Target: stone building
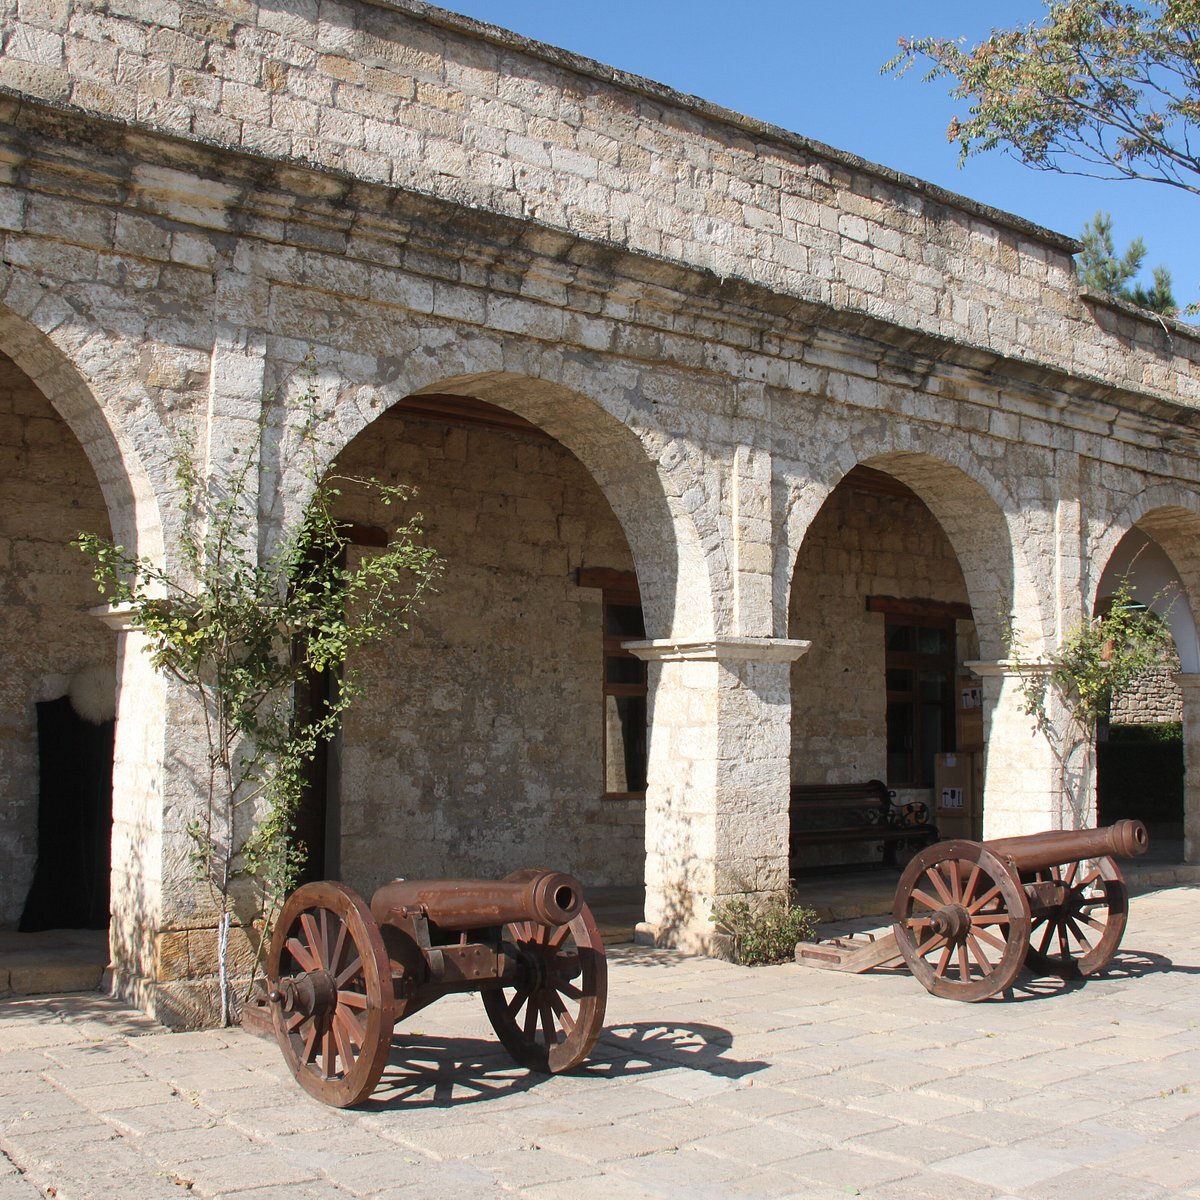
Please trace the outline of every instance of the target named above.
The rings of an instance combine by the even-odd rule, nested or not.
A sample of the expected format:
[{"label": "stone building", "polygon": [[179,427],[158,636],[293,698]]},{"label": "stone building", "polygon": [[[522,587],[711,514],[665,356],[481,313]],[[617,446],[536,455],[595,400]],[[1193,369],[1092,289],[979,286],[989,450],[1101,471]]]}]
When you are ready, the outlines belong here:
[{"label": "stone building", "polygon": [[345,723],[324,809],[325,869],[365,891],[395,872],[493,873],[545,861],[597,885],[646,884],[646,935],[702,948],[714,897],[781,888],[788,876],[789,784],[886,778],[903,793],[928,796],[935,753],[957,749],[952,707],[972,680],[982,705],[979,817],[988,836],[1088,820],[1065,800],[1049,749],[1031,734],[1005,654],[1005,612],[1033,658],[1104,600],[1114,567],[1146,543],[1184,593],[1173,611],[1189,767],[1186,855],[1200,856],[1200,660],[1187,599],[1200,585],[1200,338],[1078,287],[1070,239],[760,122],[411,0],[0,0],[0,451],[2,598],[0,925],[19,921],[38,858],[38,715],[87,671],[109,671],[116,693],[111,829],[111,942],[118,988],[169,1020],[197,1019],[212,955],[211,917],[190,872],[185,831],[199,801],[184,769],[199,751],[195,723],[177,686],[150,670],[137,630],[99,620],[74,532],[94,528],[171,569],[182,569],[173,445],[188,435],[216,480],[252,452],[263,547],[302,513],[309,483],[290,449],[310,357],[328,456],[414,485],[447,573],[410,636],[365,662],[371,692]]}]

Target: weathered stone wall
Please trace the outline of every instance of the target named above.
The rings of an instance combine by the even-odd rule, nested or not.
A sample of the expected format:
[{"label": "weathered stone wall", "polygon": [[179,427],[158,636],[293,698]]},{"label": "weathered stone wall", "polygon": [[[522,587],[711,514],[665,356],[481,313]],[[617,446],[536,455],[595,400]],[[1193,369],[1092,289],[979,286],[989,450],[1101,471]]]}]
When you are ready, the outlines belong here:
[{"label": "weathered stone wall", "polygon": [[[427,540],[445,559],[445,574],[406,635],[360,662],[365,695],[347,716],[341,741],[341,876],[366,893],[392,877],[501,876],[521,866],[548,866],[573,872],[588,886],[638,885],[643,873],[644,800],[604,798],[601,592],[575,584],[579,566],[632,569],[628,546],[604,498],[577,459],[545,435],[386,414],[356,438],[338,460],[346,474],[416,485],[415,507],[426,517]],[[343,499],[348,518],[386,527],[395,512],[360,494]]]},{"label": "weathered stone wall", "polygon": [[104,7],[82,2],[18,6],[0,60],[0,86],[22,95],[267,157],[313,163],[358,179],[419,191],[765,286],[778,293],[876,318],[1013,357],[1199,403],[1198,344],[1103,303],[1098,309],[1082,304],[1067,239],[837,151],[524,39],[406,2],[342,4],[242,4],[219,12],[198,3],[158,0],[152,4]]},{"label": "weathered stone wall", "polygon": [[[561,53],[412,3],[48,3],[0,2],[0,344],[52,400],[89,456],[122,539],[174,568],[182,561],[170,449],[187,434],[214,481],[257,451],[261,547],[299,516],[308,482],[291,433],[312,414],[332,454],[405,396],[442,391],[491,401],[532,421],[578,458],[583,476],[562,457],[549,502],[527,457],[468,476],[447,433],[389,466],[425,477],[431,526],[453,558],[445,589],[394,663],[372,663],[381,700],[352,738],[346,776],[347,857],[363,882],[411,866],[412,854],[370,855],[398,806],[431,871],[444,848],[461,846],[479,871],[506,870],[538,813],[557,821],[567,862],[592,882],[622,856],[632,880],[643,857],[655,936],[702,946],[711,899],[741,889],[771,891],[783,883],[789,736],[787,630],[816,644],[797,669],[795,730],[829,744],[793,746],[797,779],[881,773],[882,741],[820,728],[835,699],[858,722],[866,718],[839,689],[804,692],[828,646],[862,649],[864,628],[812,628],[807,616],[841,610],[852,625],[866,589],[971,598],[986,658],[1003,657],[998,612],[1012,607],[1030,655],[1050,648],[1091,606],[1107,557],[1135,522],[1164,546],[1190,595],[1200,595],[1200,338],[1079,292],[1065,239],[842,154]],[[152,962],[157,934],[211,939],[211,916],[191,877],[185,828],[200,801],[186,767],[201,747],[180,696],[150,677],[130,634],[117,739],[115,952],[122,989],[143,999],[171,984]],[[632,563],[641,582],[655,695],[644,857],[636,809],[601,804],[599,665],[597,596],[572,592],[571,567]],[[885,470],[921,496],[946,538],[915,547],[941,570],[953,545],[962,577],[898,579],[882,543],[866,584],[835,537],[810,571],[811,523],[835,482],[857,462]],[[983,666],[989,735],[985,833],[999,835],[1075,822],[1003,667]],[[443,713],[445,735],[391,727],[409,711],[408,684],[422,714]],[[318,399],[310,413],[299,368],[311,350]],[[581,528],[548,514],[555,506],[581,505]],[[520,691],[512,663],[522,656],[536,667]]]},{"label": "weathered stone wall", "polygon": [[[884,615],[866,611],[866,596],[877,595],[968,603],[966,590],[953,548],[928,508],[917,499],[860,492],[847,482],[834,490],[811,525],[797,560],[790,606],[790,636],[812,641],[811,650],[793,667],[792,780],[798,783],[846,783],[886,778]],[[959,622],[958,656],[961,662],[976,656],[971,623]]]},{"label": "weathered stone wall", "polygon": [[110,535],[107,513],[95,476],[80,446],[44,396],[9,359],[0,354],[0,664],[0,874],[0,928],[13,926],[20,917],[36,862],[38,788],[37,703],[66,695],[72,678],[85,667],[102,666],[115,676],[115,637],[84,610],[98,602],[87,559],[69,542],[82,530]]},{"label": "weathered stone wall", "polygon": [[1182,722],[1183,716],[1183,695],[1175,677],[1179,667],[1177,660],[1174,665],[1142,674],[1127,688],[1112,698],[1110,722],[1115,725],[1138,725]]}]

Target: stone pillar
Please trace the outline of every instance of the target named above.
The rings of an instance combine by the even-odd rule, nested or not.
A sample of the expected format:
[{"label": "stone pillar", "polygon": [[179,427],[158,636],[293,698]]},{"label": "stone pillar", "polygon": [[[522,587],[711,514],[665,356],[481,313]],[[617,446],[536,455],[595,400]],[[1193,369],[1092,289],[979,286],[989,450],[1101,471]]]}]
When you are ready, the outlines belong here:
[{"label": "stone pillar", "polygon": [[1200,863],[1200,673],[1179,673],[1175,677],[1182,694],[1182,730],[1185,774],[1184,785],[1184,862],[1190,864]]},{"label": "stone pillar", "polygon": [[160,919],[163,888],[162,853],[164,808],[165,680],[153,668],[143,649],[144,637],[128,625],[125,613],[104,608],[93,611],[117,633],[117,697],[113,773],[110,923],[110,959],[115,993],[145,1009],[148,1005],[145,983],[153,979],[155,934]]},{"label": "stone pillar", "polygon": [[1020,835],[1060,828],[1084,828],[1095,824],[1094,745],[1069,745],[1072,740],[1068,716],[1052,695],[1047,698],[1047,715],[1051,724],[1050,737],[1036,727],[1035,719],[1024,711],[1025,701],[1021,687],[1022,679],[1047,668],[1039,664],[1017,664],[1007,661],[971,662],[964,664],[983,681],[985,750],[982,835],[986,839]]},{"label": "stone pillar", "polygon": [[780,892],[787,887],[791,689],[790,664],[807,650],[810,643],[785,639],[737,637],[699,642],[658,641],[627,643],[626,648],[650,663],[650,753],[646,824],[646,911],[638,940],[705,953],[715,945],[709,918],[714,900],[735,894]]},{"label": "stone pillar", "polygon": [[[117,704],[113,784],[110,946],[113,991],[170,1027],[181,1028],[215,1024],[220,1009],[216,979],[216,934],[211,900],[193,865],[188,824],[198,816],[198,801],[207,773],[207,744],[195,700],[181,684],[155,670],[146,649],[146,638],[123,609],[99,608],[92,612],[117,632]],[[235,929],[235,968],[242,974],[249,961],[247,939]]]}]

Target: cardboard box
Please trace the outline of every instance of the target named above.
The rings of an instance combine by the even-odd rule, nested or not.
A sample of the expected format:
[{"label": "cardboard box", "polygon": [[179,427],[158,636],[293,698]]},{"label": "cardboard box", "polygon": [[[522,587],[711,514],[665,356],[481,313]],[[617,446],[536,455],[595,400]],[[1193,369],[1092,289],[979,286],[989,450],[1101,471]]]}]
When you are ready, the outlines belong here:
[{"label": "cardboard box", "polygon": [[955,694],[956,698],[956,730],[958,751],[968,753],[982,749],[984,744],[983,725],[982,688],[980,680],[972,675],[959,675],[956,680]]},{"label": "cardboard box", "polygon": [[975,755],[959,752],[938,754],[935,758],[934,803],[933,817],[942,838],[969,838],[973,836],[975,823]]}]

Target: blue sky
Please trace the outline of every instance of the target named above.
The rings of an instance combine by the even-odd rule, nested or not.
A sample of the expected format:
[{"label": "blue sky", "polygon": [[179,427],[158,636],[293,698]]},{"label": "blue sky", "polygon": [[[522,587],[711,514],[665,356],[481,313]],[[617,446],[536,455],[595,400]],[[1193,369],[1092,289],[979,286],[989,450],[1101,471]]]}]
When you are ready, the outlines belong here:
[{"label": "blue sky", "polygon": [[1088,180],[1029,170],[998,152],[974,158],[959,170],[956,151],[943,136],[950,116],[966,107],[949,99],[944,83],[924,83],[916,70],[901,79],[880,76],[879,67],[895,53],[897,37],[934,34],[980,41],[993,28],[1037,21],[1046,10],[1040,0],[971,3],[967,0],[842,0],[742,0],[742,4],[704,0],[456,0],[453,10],[666,84],[932,182],[1073,236],[1099,208],[1112,213],[1118,249],[1139,233],[1147,244],[1146,270],[1161,262],[1173,271],[1176,297],[1182,304],[1200,297],[1200,240],[1195,237],[1200,197],[1159,185]]}]

